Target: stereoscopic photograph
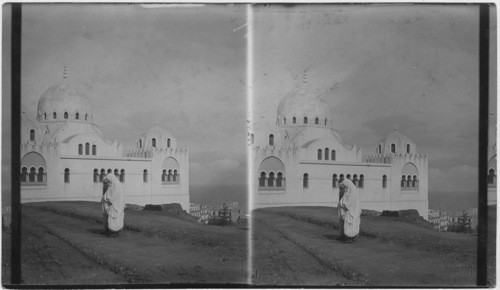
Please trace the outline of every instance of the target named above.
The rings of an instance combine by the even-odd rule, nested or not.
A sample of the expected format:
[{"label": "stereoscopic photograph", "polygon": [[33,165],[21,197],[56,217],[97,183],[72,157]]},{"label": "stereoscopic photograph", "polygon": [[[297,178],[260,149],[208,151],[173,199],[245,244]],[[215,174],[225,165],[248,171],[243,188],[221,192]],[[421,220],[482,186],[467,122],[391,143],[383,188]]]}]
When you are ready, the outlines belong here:
[{"label": "stereoscopic photograph", "polygon": [[3,5],[2,72],[2,283],[4,287],[190,288],[247,287],[496,287],[496,65],[497,61],[496,6],[492,4],[306,4],[114,3],[51,4],[17,3]]},{"label": "stereoscopic photograph", "polygon": [[[20,173],[12,173],[12,178],[20,178],[22,220],[21,243],[21,282],[25,285],[149,284],[216,283],[247,284],[248,226],[246,163],[246,107],[245,72],[245,30],[232,31],[246,22],[244,6],[218,5],[23,4],[21,20],[21,80]],[[8,236],[4,231],[4,245],[8,246]],[[4,5],[4,13],[11,9]]]}]

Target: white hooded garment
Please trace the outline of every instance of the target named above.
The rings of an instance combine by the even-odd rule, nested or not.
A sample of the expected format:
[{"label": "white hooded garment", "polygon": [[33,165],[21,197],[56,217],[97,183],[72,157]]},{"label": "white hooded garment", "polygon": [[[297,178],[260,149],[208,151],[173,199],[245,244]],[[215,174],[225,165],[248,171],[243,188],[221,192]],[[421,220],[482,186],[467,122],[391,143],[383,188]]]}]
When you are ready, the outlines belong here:
[{"label": "white hooded garment", "polygon": [[123,228],[124,218],[124,213],[125,203],[122,188],[120,182],[114,174],[110,173],[104,178],[109,181],[109,186],[104,194],[103,194],[101,202],[102,204],[102,209],[108,216],[108,228],[113,231],[118,231]]},{"label": "white hooded garment", "polygon": [[360,207],[358,190],[351,180],[346,179],[341,182],[346,188],[345,192],[343,196],[339,202],[338,207],[339,217],[344,220],[344,234],[350,237],[356,236],[359,232],[361,211]]}]

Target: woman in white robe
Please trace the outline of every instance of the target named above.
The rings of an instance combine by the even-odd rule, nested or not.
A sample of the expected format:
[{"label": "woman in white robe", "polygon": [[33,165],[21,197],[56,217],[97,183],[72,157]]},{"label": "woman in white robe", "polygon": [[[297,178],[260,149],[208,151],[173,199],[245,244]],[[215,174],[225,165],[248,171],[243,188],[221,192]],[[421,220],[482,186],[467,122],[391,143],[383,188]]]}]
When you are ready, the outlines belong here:
[{"label": "woman in white robe", "polygon": [[113,236],[117,236],[120,230],[122,230],[124,222],[124,213],[125,203],[122,188],[120,182],[114,174],[110,173],[103,179],[103,194],[101,202],[102,206],[104,220],[104,224],[105,232]]},{"label": "woman in white robe", "polygon": [[356,187],[351,180],[346,179],[341,182],[339,186],[340,190],[344,193],[340,200],[338,204],[338,211],[340,222],[340,231],[342,240],[348,243],[352,243],[355,239],[359,232],[361,211],[359,201],[359,195],[358,191]]}]

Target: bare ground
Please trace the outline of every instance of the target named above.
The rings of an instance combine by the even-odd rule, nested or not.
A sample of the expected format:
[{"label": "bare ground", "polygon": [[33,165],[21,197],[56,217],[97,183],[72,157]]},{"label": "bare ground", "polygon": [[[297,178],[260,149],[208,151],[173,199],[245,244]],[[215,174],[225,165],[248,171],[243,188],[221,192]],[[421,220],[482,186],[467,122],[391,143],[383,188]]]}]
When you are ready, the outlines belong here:
[{"label": "bare ground", "polygon": [[102,234],[102,216],[97,203],[71,202],[34,204],[23,206],[22,213],[23,226],[22,245],[22,279],[24,284],[35,285],[111,285],[132,283],[139,284],[166,284],[242,284],[247,283],[247,230],[233,227],[202,226],[186,220],[146,211],[136,212],[126,211],[126,229],[118,238],[110,238]]},{"label": "bare ground", "polygon": [[[209,285],[213,283],[236,285],[247,284],[274,286],[331,286],[335,287],[392,286],[475,286],[477,237],[473,235],[435,232],[413,220],[388,217],[362,217],[361,236],[353,245],[338,242],[338,220],[333,207],[289,207],[260,209],[253,212],[253,245],[252,268],[248,270],[247,247],[248,228],[201,226],[182,216],[149,211],[126,211],[125,230],[118,238],[108,238],[102,234],[102,215],[98,204],[90,202],[51,202],[22,205],[22,273],[23,285],[126,285],[130,283],[174,285],[195,283]],[[495,285],[495,266],[496,209],[490,209],[488,248],[488,281],[490,286]],[[3,283],[8,284],[10,234],[3,232]]]},{"label": "bare ground", "polygon": [[[253,262],[254,272],[252,278],[253,284],[335,286],[344,284],[340,278],[348,278],[346,285],[383,286],[417,286],[426,287],[449,286],[476,286],[476,266],[477,236],[465,234],[438,232],[420,225],[417,221],[400,218],[382,217],[362,217],[361,235],[354,244],[344,244],[336,240],[339,236],[338,231],[338,220],[334,208],[324,207],[282,207],[254,210],[253,215],[253,241],[254,245]],[[284,275],[270,281],[266,276],[255,275],[271,265],[273,260],[281,263],[284,269],[290,264],[295,265],[297,273],[292,279]],[[295,258],[302,257],[303,253],[307,253],[321,263],[325,275],[300,275],[300,268],[307,269],[309,263],[296,263]],[[282,243],[269,243],[264,247],[254,246],[262,244],[269,232],[293,243],[295,247],[292,254],[280,250]],[[490,268],[494,266],[494,255],[489,264]],[[275,253],[271,260],[266,253]],[[489,283],[494,284],[494,278]],[[330,280],[324,278],[329,275]]]}]

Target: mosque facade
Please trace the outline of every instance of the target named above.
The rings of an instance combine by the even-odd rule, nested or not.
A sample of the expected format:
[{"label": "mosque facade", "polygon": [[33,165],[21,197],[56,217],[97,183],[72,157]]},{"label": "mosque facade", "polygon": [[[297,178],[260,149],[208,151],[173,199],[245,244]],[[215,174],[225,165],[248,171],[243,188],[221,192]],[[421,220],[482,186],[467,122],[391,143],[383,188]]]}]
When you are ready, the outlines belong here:
[{"label": "mosque facade", "polygon": [[339,183],[344,179],[351,179],[359,190],[361,207],[377,211],[388,210],[416,209],[426,220],[428,211],[428,157],[417,153],[416,143],[396,129],[378,143],[375,154],[364,156],[361,147],[344,144],[332,121],[329,105],[319,97],[300,90],[284,97],[279,103],[275,125],[255,122],[249,131],[249,144],[253,153],[255,179],[254,184],[253,208],[281,206],[337,206],[339,198]]},{"label": "mosque facade", "polygon": [[152,204],[179,203],[184,210],[189,210],[189,157],[188,150],[177,147],[177,139],[169,132],[155,125],[137,138],[134,149],[125,151],[121,142],[106,140],[98,126],[94,123],[92,108],[88,98],[71,87],[65,80],[45,90],[39,101],[35,120],[23,115],[21,122],[21,202],[62,201],[76,200],[91,201],[100,201],[102,194],[102,180],[107,173],[114,173],[123,185],[126,203],[139,205]]}]

